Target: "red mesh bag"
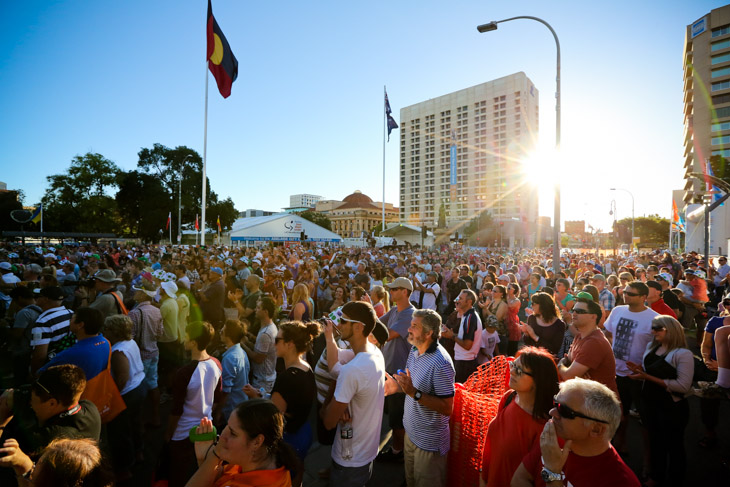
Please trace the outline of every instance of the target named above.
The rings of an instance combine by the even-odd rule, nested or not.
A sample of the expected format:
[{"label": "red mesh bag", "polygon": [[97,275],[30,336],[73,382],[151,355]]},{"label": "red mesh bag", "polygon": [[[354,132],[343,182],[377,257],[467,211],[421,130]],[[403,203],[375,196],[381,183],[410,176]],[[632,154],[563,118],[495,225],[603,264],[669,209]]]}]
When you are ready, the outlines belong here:
[{"label": "red mesh bag", "polygon": [[508,388],[509,376],[508,358],[500,355],[494,358],[490,363],[479,366],[464,384],[456,384],[453,413],[450,418],[451,442],[448,458],[448,485],[455,487],[478,487],[484,443],[489,423],[495,417],[500,400]]}]

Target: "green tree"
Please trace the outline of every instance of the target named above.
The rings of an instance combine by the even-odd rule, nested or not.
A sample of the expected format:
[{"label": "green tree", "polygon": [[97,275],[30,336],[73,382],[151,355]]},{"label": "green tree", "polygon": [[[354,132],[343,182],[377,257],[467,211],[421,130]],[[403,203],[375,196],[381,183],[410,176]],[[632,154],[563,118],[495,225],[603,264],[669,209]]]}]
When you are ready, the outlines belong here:
[{"label": "green tree", "polygon": [[[217,220],[220,216],[221,228],[222,232],[224,232],[231,229],[232,225],[238,217],[238,212],[235,208],[230,197],[222,201],[217,201],[207,204],[206,215],[206,225],[217,233]],[[216,196],[214,192],[212,196]]]},{"label": "green tree", "polygon": [[171,202],[171,197],[164,187],[159,179],[155,176],[134,171],[128,171],[119,176],[119,190],[115,197],[120,217],[120,233],[129,236],[137,236],[146,242],[157,242],[160,237],[159,230],[164,229]]},{"label": "green tree", "polygon": [[471,219],[469,223],[459,232],[466,238],[476,245],[485,246],[497,239],[499,239],[498,229],[491,215],[488,211],[483,211],[475,217]]},{"label": "green tree", "polygon": [[[634,233],[636,237],[640,237],[640,247],[666,247],[668,243],[670,220],[655,214],[653,215],[637,217],[634,220]],[[631,229],[631,218],[627,218],[617,221],[619,227],[619,240],[625,243],[630,243]]]},{"label": "green tree", "polygon": [[[0,192],[0,227],[4,230],[20,230],[20,224],[11,219],[10,213],[14,210],[18,210],[22,209],[22,203],[20,199],[19,191],[10,190],[12,191],[6,191]],[[26,224],[23,229],[28,230],[32,224]]]},{"label": "green tree", "polygon": [[300,216],[328,230],[331,230],[331,220],[325,214],[311,210],[307,210],[298,214]]},{"label": "green tree", "polygon": [[[177,233],[178,198],[180,179],[182,175],[181,201],[182,205],[182,223],[189,223],[195,221],[195,216],[201,214],[202,198],[202,157],[195,151],[185,146],[178,146],[172,149],[156,142],[152,148],[142,148],[139,152],[138,169],[143,173],[155,176],[160,180],[162,186],[171,197],[168,210],[173,213],[173,241]],[[229,229],[237,217],[237,213],[230,198],[220,201],[218,196],[211,188],[210,181],[206,177],[206,231],[212,231],[217,232],[217,219],[220,214],[222,230]]]},{"label": "green tree", "polygon": [[114,233],[119,225],[115,199],[108,194],[117,186],[117,181],[120,171],[116,164],[97,153],[88,153],[83,156],[74,157],[69,168],[65,174],[46,176],[50,186],[46,191],[42,199],[44,210],[44,231],[56,231],[100,233]]},{"label": "green tree", "polygon": [[717,177],[730,184],[730,163],[727,159],[720,155],[710,156],[710,164],[711,164],[714,176]]},{"label": "green tree", "polygon": [[439,228],[445,228],[446,226],[446,219],[447,213],[445,205],[445,202],[442,200],[439,210],[438,227]]}]

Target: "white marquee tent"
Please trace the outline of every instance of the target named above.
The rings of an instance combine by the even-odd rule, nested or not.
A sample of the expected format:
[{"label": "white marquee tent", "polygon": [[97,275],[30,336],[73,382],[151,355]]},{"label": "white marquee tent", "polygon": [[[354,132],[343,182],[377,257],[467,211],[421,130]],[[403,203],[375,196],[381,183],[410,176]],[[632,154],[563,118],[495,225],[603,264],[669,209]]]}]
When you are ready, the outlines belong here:
[{"label": "white marquee tent", "polygon": [[273,215],[239,219],[235,221],[229,234],[231,242],[276,242],[299,241],[303,230],[307,237],[306,242],[341,242],[342,238],[337,234],[326,229],[295,214],[285,213],[279,213]]}]

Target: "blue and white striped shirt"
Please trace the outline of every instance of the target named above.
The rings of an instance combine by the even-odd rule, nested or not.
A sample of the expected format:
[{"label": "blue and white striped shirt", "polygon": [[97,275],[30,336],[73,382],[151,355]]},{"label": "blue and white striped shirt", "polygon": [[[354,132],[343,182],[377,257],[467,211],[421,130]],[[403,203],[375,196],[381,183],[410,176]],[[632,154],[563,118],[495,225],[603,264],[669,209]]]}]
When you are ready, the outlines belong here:
[{"label": "blue and white striped shirt", "polygon": [[[454,397],[455,391],[454,383],[455,375],[454,365],[447,351],[439,343],[433,343],[425,353],[419,354],[417,347],[412,347],[408,357],[406,367],[410,372],[411,379],[414,387],[423,393],[442,398]],[[403,421],[404,427],[411,441],[420,449],[427,451],[439,452],[440,455],[446,455],[449,450],[450,440],[449,417],[425,407],[410,396],[406,396]]]}]

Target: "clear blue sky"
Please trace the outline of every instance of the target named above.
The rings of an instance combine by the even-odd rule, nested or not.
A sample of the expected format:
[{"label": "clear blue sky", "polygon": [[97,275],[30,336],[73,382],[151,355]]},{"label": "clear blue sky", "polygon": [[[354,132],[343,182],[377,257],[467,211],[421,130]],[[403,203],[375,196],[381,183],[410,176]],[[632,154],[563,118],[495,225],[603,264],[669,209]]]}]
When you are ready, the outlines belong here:
[{"label": "clear blue sky", "polygon": [[[619,218],[630,216],[630,197],[625,193],[612,196],[609,187],[629,188],[636,198],[636,214],[671,214],[671,189],[682,188],[682,50],[686,25],[723,3],[713,2],[620,1],[608,3],[572,1],[452,2],[419,1],[317,2],[250,2],[214,0],[214,14],[239,61],[239,74],[230,98],[223,100],[210,76],[208,131],[208,173],[213,189],[223,197],[231,196],[239,210],[250,208],[277,210],[289,204],[289,194],[312,193],[338,200],[357,189],[380,201],[382,192],[382,89],[386,84],[396,119],[401,107],[523,70],[540,90],[540,143],[549,147],[554,140],[555,45],[548,29],[534,21],[516,21],[500,25],[499,31],[479,35],[475,25],[518,15],[538,16],[550,22],[560,37],[562,52],[562,134],[565,163],[561,171],[563,220],[586,219],[595,227],[608,228],[610,200],[616,197]],[[94,2],[48,0],[43,2],[2,2],[0,9],[0,148],[0,178],[11,189],[24,189],[27,204],[37,203],[47,187],[46,176],[65,171],[74,155],[97,151],[124,169],[135,168],[139,149],[159,143],[172,147],[183,144],[203,153],[206,0]],[[398,137],[387,146],[386,201],[398,203]],[[541,193],[540,215],[553,215],[549,188]]]}]

